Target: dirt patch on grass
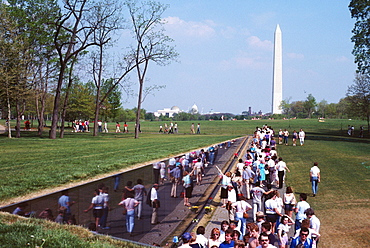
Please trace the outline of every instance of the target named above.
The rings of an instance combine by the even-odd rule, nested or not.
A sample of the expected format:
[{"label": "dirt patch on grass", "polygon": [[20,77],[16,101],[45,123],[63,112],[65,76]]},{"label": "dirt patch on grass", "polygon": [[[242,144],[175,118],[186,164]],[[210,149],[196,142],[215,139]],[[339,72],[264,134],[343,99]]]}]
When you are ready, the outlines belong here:
[{"label": "dirt patch on grass", "polygon": [[321,227],[320,232],[322,235],[320,243],[320,247],[326,248],[339,247],[370,247],[370,234],[369,230],[370,222],[370,209],[366,208],[355,208],[349,211],[347,210],[335,209],[323,210],[317,211],[317,215],[320,219],[321,223]]}]

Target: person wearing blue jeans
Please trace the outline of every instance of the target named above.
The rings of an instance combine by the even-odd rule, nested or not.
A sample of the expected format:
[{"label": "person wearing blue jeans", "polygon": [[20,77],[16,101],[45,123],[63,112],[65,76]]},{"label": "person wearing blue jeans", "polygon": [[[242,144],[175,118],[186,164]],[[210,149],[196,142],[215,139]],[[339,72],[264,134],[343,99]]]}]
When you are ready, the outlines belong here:
[{"label": "person wearing blue jeans", "polygon": [[314,195],[315,197],[318,191],[318,182],[319,184],[321,179],[320,176],[320,169],[318,167],[318,162],[314,162],[314,166],[310,169],[310,179],[312,186],[313,197]]},{"label": "person wearing blue jeans", "polygon": [[118,205],[119,205],[123,206],[126,210],[126,226],[127,232],[131,235],[129,236],[133,236],[132,232],[133,232],[134,227],[135,215],[135,207],[138,206],[139,202],[133,198],[133,194],[130,192],[127,196],[127,198],[119,203]]},{"label": "person wearing blue jeans", "polygon": [[247,202],[244,196],[240,196],[238,201],[232,204],[232,207],[236,208],[235,220],[238,221],[238,225],[240,228],[241,235],[244,236],[246,232],[246,224],[247,220],[244,216],[244,213],[246,213],[250,210],[252,209],[251,205]]}]

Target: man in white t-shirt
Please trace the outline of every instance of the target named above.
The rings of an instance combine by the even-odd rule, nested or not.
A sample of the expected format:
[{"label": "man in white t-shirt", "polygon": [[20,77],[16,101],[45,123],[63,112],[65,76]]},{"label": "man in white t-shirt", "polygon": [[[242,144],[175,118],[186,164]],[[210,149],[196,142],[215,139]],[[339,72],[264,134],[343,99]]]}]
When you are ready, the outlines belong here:
[{"label": "man in white t-shirt", "polygon": [[306,215],[305,212],[310,206],[308,202],[307,204],[307,194],[303,193],[301,193],[300,196],[300,200],[297,204],[295,208],[296,216],[295,225],[295,229],[297,230],[301,228],[301,226],[302,220],[306,219]]},{"label": "man in white t-shirt", "polygon": [[312,185],[312,189],[313,195],[314,197],[317,193],[318,189],[318,182],[319,184],[321,179],[320,176],[320,169],[318,167],[318,162],[314,162],[314,166],[310,169],[310,180]]},{"label": "man in white t-shirt", "polygon": [[307,208],[309,209],[306,209],[305,213],[307,217],[310,221],[310,228],[311,228],[315,231],[319,233],[320,229],[320,225],[321,225],[320,221],[316,216],[313,209],[311,208]]}]

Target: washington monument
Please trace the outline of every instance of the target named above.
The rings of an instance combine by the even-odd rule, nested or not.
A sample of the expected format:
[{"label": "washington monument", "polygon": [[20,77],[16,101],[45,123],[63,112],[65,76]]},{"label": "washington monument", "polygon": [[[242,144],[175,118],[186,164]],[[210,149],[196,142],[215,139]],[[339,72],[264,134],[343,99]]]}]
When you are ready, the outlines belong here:
[{"label": "washington monument", "polygon": [[277,25],[274,35],[274,48],[273,69],[273,77],[272,98],[272,114],[281,114],[282,112],[281,108],[280,107],[282,99],[282,33],[279,25]]}]

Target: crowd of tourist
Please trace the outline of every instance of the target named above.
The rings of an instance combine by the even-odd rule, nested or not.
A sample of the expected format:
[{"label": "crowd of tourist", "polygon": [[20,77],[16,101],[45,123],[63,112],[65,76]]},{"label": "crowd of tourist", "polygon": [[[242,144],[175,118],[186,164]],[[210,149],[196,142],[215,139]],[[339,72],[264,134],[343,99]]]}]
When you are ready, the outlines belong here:
[{"label": "crowd of tourist", "polygon": [[[287,174],[290,170],[282,158],[277,155],[274,130],[266,125],[261,128],[256,128],[252,142],[243,159],[239,159],[234,169],[224,173],[218,168],[221,180],[221,208],[225,208],[228,213],[228,219],[221,222],[220,228],[213,228],[207,242],[202,237],[197,229],[196,234],[186,233],[182,236],[183,242],[181,248],[197,247],[208,248],[217,248],[236,247],[241,248],[272,247],[287,248],[303,247],[307,248],[316,247],[319,241],[320,222],[307,201],[307,194],[301,193],[297,202],[293,189],[289,186],[283,189],[283,184]],[[317,195],[318,185],[320,181],[320,170],[316,161],[310,171],[310,179],[312,183],[313,196]],[[305,132],[301,129],[298,133],[293,130],[292,145],[296,147],[296,139],[300,141],[299,145],[304,146]],[[278,136],[278,144],[289,145],[289,131],[280,129]],[[251,205],[245,200],[252,199]],[[247,216],[251,209],[252,217]],[[294,230],[289,230],[294,225]],[[284,192],[281,197],[280,192]]]},{"label": "crowd of tourist", "polygon": [[[154,181],[150,190],[146,190],[141,179],[137,180],[136,185],[131,181],[126,182],[121,201],[117,204],[122,207],[125,216],[127,231],[131,236],[135,225],[135,218],[142,219],[143,204],[147,204],[152,208],[151,225],[158,225],[158,211],[161,205],[158,194],[158,188],[166,182],[171,182],[170,197],[174,198],[183,197],[183,204],[188,207],[192,207],[191,200],[194,187],[201,185],[208,166],[213,166],[218,169],[220,180],[220,207],[226,210],[229,218],[221,222],[220,228],[213,228],[209,237],[205,237],[205,229],[202,225],[198,227],[196,233],[186,233],[181,236],[182,247],[216,248],[237,247],[242,248],[271,247],[287,248],[303,247],[307,248],[316,247],[319,241],[320,222],[307,200],[307,194],[301,193],[297,202],[293,189],[289,186],[283,189],[286,176],[290,170],[282,157],[278,156],[276,145],[281,144],[289,145],[289,131],[280,129],[278,133],[278,144],[275,139],[274,129],[266,125],[261,128],[256,128],[251,144],[246,153],[242,155],[233,169],[224,173],[215,163],[219,149],[231,147],[231,141],[188,153],[180,157],[170,158],[167,163],[161,161],[153,163],[153,175]],[[90,205],[84,212],[92,210],[95,221],[88,227],[92,230],[109,229],[106,225],[109,208],[109,201],[108,188],[104,185],[100,185],[94,192]],[[58,201],[58,216],[54,218],[50,209],[46,209],[40,213],[39,217],[65,224],[75,224],[75,219],[71,212],[71,207],[75,202],[70,199],[67,191],[63,191]],[[310,180],[312,184],[313,196],[316,196],[321,178],[317,161],[310,170]],[[298,133],[293,131],[292,141],[294,147],[298,138],[300,145],[304,146],[305,132],[301,129]],[[23,215],[25,206],[21,205],[12,213]],[[115,177],[115,192],[118,188],[120,177]],[[178,128],[173,124],[173,130]],[[289,230],[294,226],[294,231]]]}]

